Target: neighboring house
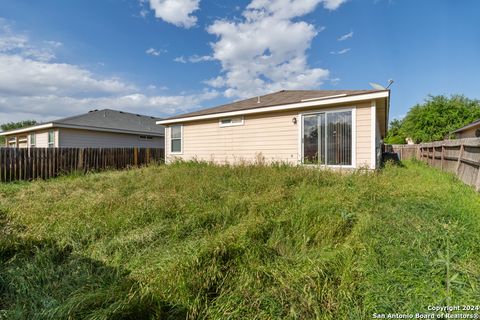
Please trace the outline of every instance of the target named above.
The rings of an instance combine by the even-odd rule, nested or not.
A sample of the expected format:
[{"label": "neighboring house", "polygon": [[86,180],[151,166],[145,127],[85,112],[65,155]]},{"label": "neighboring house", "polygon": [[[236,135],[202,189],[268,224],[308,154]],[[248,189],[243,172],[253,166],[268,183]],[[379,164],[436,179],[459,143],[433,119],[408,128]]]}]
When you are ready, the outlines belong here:
[{"label": "neighboring house", "polygon": [[335,90],[331,91],[307,90],[284,90],[278,92],[161,120],[156,123],[165,126],[166,144],[166,159],[168,163],[176,159],[212,161],[219,163],[231,163],[264,161],[268,163],[279,162],[294,164],[308,164],[350,168],[366,167],[373,169],[380,163],[382,141],[386,135],[389,107],[389,90]]},{"label": "neighboring house", "polygon": [[92,148],[109,147],[113,148],[118,147],[141,147],[164,148],[164,128],[155,124],[160,119],[154,117],[146,116],[108,109],[102,110],[94,110],[81,115],[65,118],[24,128],[1,132],[0,134],[6,138],[6,147],[17,147],[21,148],[32,147],[73,147]]},{"label": "neighboring house", "polygon": [[477,120],[461,128],[454,131],[453,133],[457,139],[462,138],[469,138],[480,137],[480,119]]}]

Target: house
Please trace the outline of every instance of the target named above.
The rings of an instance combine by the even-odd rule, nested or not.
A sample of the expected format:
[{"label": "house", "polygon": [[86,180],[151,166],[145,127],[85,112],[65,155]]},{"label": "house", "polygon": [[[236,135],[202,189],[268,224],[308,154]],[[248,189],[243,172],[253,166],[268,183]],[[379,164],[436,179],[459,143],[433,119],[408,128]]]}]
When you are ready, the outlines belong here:
[{"label": "house", "polygon": [[284,90],[220,106],[180,115],[157,121],[157,124],[165,125],[166,149],[166,161],[170,162],[176,159],[212,161],[218,163],[230,163],[263,161],[267,163],[278,162],[297,164],[322,165],[332,167],[358,168],[363,167],[374,169],[379,165],[381,154],[381,144],[386,134],[389,109],[389,90]]},{"label": "house", "polygon": [[17,147],[21,148],[32,147],[71,147],[92,148],[109,147],[113,148],[118,147],[141,147],[164,148],[164,128],[155,124],[159,118],[106,109],[103,110],[94,110],[84,114],[56,120],[24,128],[1,132],[0,135],[5,137],[7,147]]},{"label": "house", "polygon": [[480,137],[480,119],[479,119],[475,121],[474,121],[467,125],[454,131],[453,132],[453,133],[457,139],[464,138],[471,138]]}]

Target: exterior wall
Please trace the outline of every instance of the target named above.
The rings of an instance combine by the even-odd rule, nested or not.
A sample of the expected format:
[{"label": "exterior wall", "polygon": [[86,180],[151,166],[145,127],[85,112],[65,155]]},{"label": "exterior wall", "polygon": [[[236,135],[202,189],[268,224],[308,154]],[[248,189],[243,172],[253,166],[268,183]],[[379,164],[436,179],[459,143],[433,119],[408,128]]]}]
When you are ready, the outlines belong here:
[{"label": "exterior wall", "polygon": [[[140,140],[138,135],[127,134],[84,130],[59,128],[61,129],[52,129],[54,132],[54,147],[75,147],[92,148],[109,147],[113,148],[120,147],[139,147],[162,148],[164,147],[164,137],[155,137],[151,140]],[[48,134],[50,130],[49,129],[36,131],[36,142],[35,147],[44,148],[48,148]],[[17,147],[32,147],[30,143],[30,138],[31,132],[27,132],[12,136],[6,136],[6,141],[13,137],[17,137]],[[27,138],[27,140],[24,144],[19,142],[20,138]]]},{"label": "exterior wall", "polygon": [[372,120],[371,122],[372,115],[371,102],[357,107],[356,118],[356,160],[357,158],[356,167],[371,167],[372,153]]},{"label": "exterior wall", "polygon": [[139,135],[107,132],[60,128],[59,145],[61,147],[99,148],[103,147],[108,148],[135,147],[164,148],[164,137],[155,137],[151,140],[140,140]]},{"label": "exterior wall", "polygon": [[461,132],[459,132],[456,134],[456,138],[458,139],[467,138],[474,138],[476,137],[475,132],[476,130],[480,129],[480,124],[477,126],[475,126],[471,128],[469,128]]},{"label": "exterior wall", "polygon": [[[48,146],[48,134],[50,130],[44,130],[40,131],[36,131],[36,143],[35,147],[43,148],[47,148]],[[53,129],[54,133],[54,147],[58,147],[59,145],[59,130],[57,129]]]},{"label": "exterior wall", "polygon": [[387,130],[387,120],[386,118],[387,114],[386,99],[378,99],[373,102],[375,107],[373,111],[373,103],[372,106],[372,110],[371,119],[376,119],[375,123],[372,123],[372,131],[375,130],[375,135],[374,140],[372,136],[372,141],[374,141],[375,148],[374,161],[372,158],[372,164],[375,160],[375,168],[379,167],[381,163],[382,159],[382,147],[383,141],[386,136]]},{"label": "exterior wall", "polygon": [[387,125],[388,125],[386,117],[386,101],[383,99],[378,99],[380,100],[376,100],[376,105],[377,123],[379,127],[380,139],[384,139],[386,135],[387,131]]},{"label": "exterior wall", "polygon": [[[231,163],[239,161],[246,161],[250,162],[263,159],[268,162],[281,162],[298,163],[298,125],[292,124],[292,117],[298,117],[298,112],[289,112],[287,113],[278,113],[274,115],[253,115],[244,117],[244,125],[239,126],[219,127],[219,120],[215,119],[187,124],[183,126],[183,154],[172,157],[180,157],[185,160],[191,160],[195,159],[207,161],[214,161],[220,163]],[[170,154],[170,142],[167,147]],[[165,130],[170,134],[169,130]]]},{"label": "exterior wall", "polygon": [[[334,110],[340,108],[353,108],[354,130],[355,134],[354,159],[357,167],[371,167],[373,153],[373,163],[375,163],[375,151],[372,152],[372,101],[359,103],[354,106],[348,104],[332,106],[314,107],[308,109],[249,115],[244,116],[244,125],[224,127],[219,127],[219,119],[206,120],[183,123],[182,153],[178,154],[171,154],[170,127],[166,127],[166,154],[167,162],[177,159],[190,160],[212,161],[220,164],[229,163],[264,161],[268,163],[273,162],[286,162],[292,164],[299,164],[301,160],[301,148],[300,133],[301,127],[300,114],[311,111]],[[296,124],[292,121],[294,117],[298,120]]]},{"label": "exterior wall", "polygon": [[[5,136],[6,141],[13,138],[17,138],[17,143],[15,147],[24,148],[31,147],[30,138],[31,132],[21,133],[21,134]],[[40,130],[35,132],[36,134],[36,142],[35,147],[44,148],[48,148],[48,132],[52,130]],[[59,137],[59,129],[52,129],[54,132],[55,139],[54,143],[54,147],[58,147]],[[25,143],[20,141],[26,138],[27,140]]]}]

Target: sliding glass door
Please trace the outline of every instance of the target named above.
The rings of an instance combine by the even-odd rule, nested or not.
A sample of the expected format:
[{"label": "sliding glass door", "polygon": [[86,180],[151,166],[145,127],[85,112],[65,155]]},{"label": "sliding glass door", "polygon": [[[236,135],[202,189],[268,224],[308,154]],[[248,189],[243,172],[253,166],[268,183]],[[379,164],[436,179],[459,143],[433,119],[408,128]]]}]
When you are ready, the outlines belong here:
[{"label": "sliding glass door", "polygon": [[314,114],[312,115],[307,115],[303,116],[303,163],[308,164],[325,164],[325,138],[324,134],[325,116],[324,114]]},{"label": "sliding glass door", "polygon": [[302,116],[302,160],[303,164],[338,165],[348,166],[352,165],[352,111],[341,111],[339,112],[330,112],[309,114]]}]

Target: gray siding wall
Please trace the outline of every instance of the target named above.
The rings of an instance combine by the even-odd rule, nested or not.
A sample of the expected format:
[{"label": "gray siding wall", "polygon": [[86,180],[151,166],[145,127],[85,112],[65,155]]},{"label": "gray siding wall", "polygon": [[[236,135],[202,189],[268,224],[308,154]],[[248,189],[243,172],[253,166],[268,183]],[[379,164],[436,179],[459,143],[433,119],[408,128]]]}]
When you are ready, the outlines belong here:
[{"label": "gray siding wall", "polygon": [[59,134],[59,147],[69,147],[92,148],[112,148],[131,147],[154,148],[164,148],[164,137],[155,137],[151,140],[140,140],[138,135],[130,134],[95,131],[72,129],[65,129],[61,128]]}]

